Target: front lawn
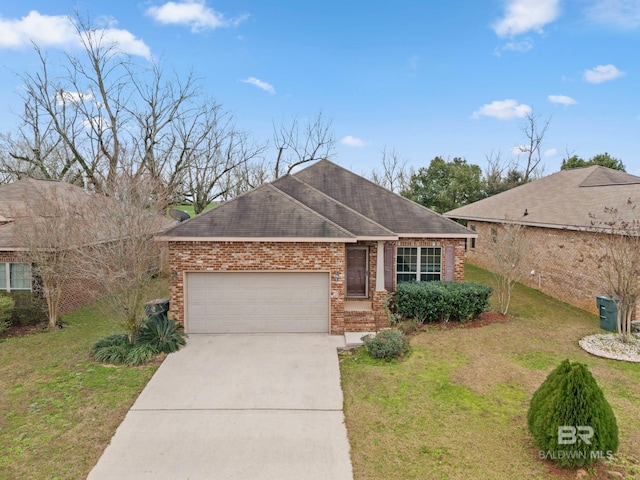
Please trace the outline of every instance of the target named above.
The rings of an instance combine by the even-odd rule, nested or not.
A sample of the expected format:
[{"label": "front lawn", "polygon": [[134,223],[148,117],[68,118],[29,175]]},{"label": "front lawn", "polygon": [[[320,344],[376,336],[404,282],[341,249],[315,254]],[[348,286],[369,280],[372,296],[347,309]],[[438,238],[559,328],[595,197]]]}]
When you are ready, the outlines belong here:
[{"label": "front lawn", "polygon": [[[100,365],[91,359],[89,353],[91,345],[97,340],[112,333],[122,332],[122,328],[99,308],[99,304],[92,304],[62,318],[69,326],[59,330],[0,340],[0,479],[76,479],[85,478],[106,447],[127,411],[158,367],[159,362],[142,367],[130,368]],[[167,296],[165,279],[158,279],[148,292],[149,299]]]},{"label": "front lawn", "polygon": [[[518,284],[515,290],[510,313],[515,317],[506,323],[496,323],[478,328],[429,329],[411,339],[412,354],[401,363],[370,360],[362,348],[354,356],[341,356],[341,371],[346,419],[355,479],[531,479],[576,478],[576,472],[560,470],[540,460],[527,429],[526,416],[531,396],[553,368],[565,358],[586,363],[601,386],[616,415],[620,431],[620,448],[614,462],[603,462],[595,469],[588,469],[586,473],[595,478],[609,470],[623,473],[628,478],[640,478],[640,369],[640,365],[596,358],[584,352],[577,341],[585,335],[600,331],[597,317]],[[487,271],[468,265],[466,279],[491,285],[494,279]]]}]

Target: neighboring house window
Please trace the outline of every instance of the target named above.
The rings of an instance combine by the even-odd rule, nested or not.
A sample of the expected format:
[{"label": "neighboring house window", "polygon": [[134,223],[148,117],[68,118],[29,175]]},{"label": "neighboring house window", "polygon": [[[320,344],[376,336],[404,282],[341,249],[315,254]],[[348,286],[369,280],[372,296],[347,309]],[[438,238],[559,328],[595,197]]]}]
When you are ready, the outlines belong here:
[{"label": "neighboring house window", "polygon": [[428,281],[441,280],[442,266],[442,256],[441,247],[398,247],[397,252],[397,261],[396,270],[398,283],[409,281]]},{"label": "neighboring house window", "polygon": [[[471,238],[471,249],[475,249],[476,247],[476,238]],[[470,228],[471,230],[475,232],[476,232],[476,225],[472,224],[471,223]]]},{"label": "neighboring house window", "polygon": [[491,236],[493,243],[497,243],[497,228],[491,228]]},{"label": "neighboring house window", "polygon": [[31,272],[30,265],[25,263],[0,263],[0,290],[8,291],[17,290],[31,290]]}]

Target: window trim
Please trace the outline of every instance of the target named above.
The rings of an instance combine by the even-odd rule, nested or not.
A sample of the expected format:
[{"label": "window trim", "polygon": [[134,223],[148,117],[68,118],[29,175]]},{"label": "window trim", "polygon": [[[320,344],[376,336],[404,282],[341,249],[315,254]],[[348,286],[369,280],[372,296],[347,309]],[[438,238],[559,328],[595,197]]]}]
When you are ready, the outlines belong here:
[{"label": "window trim", "polygon": [[[443,246],[398,246],[396,249],[396,283],[400,283],[408,281],[441,281],[443,277]],[[398,261],[398,255],[399,249],[416,249],[416,256],[415,271],[408,272],[404,271],[400,271],[397,269]],[[440,259],[439,268],[437,271],[422,271],[422,263],[423,249],[427,250],[430,249],[437,250]],[[440,278],[422,280],[422,275],[429,276],[429,275],[434,276],[436,275]],[[401,280],[400,275],[406,276],[410,275],[415,277],[409,280]],[[424,255],[429,257],[429,253],[427,251]]]},{"label": "window trim", "polygon": [[[28,292],[32,291],[32,272],[31,265],[26,262],[0,262],[0,265],[4,265],[4,272],[0,272],[0,275],[4,275],[5,284],[4,287],[0,287],[0,291],[11,292],[13,291],[18,292]],[[21,288],[13,287],[11,283],[11,265],[22,265],[27,266],[28,270],[28,288]]]}]

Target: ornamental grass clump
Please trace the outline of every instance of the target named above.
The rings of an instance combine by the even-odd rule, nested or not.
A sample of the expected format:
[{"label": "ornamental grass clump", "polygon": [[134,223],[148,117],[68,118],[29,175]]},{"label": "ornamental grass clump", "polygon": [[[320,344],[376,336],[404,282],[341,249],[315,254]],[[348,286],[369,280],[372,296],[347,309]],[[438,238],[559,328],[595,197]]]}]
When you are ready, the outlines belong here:
[{"label": "ornamental grass clump", "polygon": [[615,416],[600,387],[586,365],[565,360],[552,372],[533,395],[528,413],[528,426],[536,445],[540,450],[540,458],[548,459],[563,467],[578,467],[594,463],[603,458],[610,458],[618,449],[618,429]]},{"label": "ornamental grass clump", "polygon": [[92,353],[95,359],[104,363],[120,365],[135,366],[150,362],[157,355],[161,353],[171,353],[176,351],[186,344],[185,336],[182,325],[164,316],[151,317],[145,324],[131,343],[128,334],[114,334],[99,340],[92,346]]},{"label": "ornamental grass clump", "polygon": [[366,350],[373,358],[389,361],[393,359],[397,359],[409,352],[409,341],[403,332],[395,329],[390,330],[384,330],[375,335],[366,335],[363,340]]}]

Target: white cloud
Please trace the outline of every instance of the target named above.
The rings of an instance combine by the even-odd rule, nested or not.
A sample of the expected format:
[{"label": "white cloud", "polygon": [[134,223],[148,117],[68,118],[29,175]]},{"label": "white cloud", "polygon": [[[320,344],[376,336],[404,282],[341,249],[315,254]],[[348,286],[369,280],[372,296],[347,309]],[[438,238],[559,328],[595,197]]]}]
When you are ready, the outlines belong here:
[{"label": "white cloud", "polygon": [[559,0],[508,0],[506,4],[506,10],[504,18],[496,22],[492,27],[496,34],[501,37],[506,37],[518,35],[531,31],[542,32],[544,26],[556,20],[560,16]]},{"label": "white cloud", "polygon": [[548,95],[548,100],[553,103],[558,104],[569,106],[567,105],[573,105],[577,103],[577,101],[571,97],[563,95]]},{"label": "white cloud", "polygon": [[508,51],[521,52],[521,53],[529,51],[533,48],[533,42],[529,39],[518,42],[510,42],[505,44],[502,48],[503,50]]},{"label": "white cloud", "polygon": [[499,101],[494,101],[490,104],[486,104],[481,107],[472,114],[472,118],[476,119],[485,116],[505,120],[515,118],[521,118],[526,116],[532,112],[532,108],[525,104],[518,104],[517,100],[509,99]]},{"label": "white cloud", "polygon": [[590,5],[585,9],[585,13],[588,19],[594,23],[612,26],[623,29],[633,29],[640,28],[640,1],[636,0],[592,0]]},{"label": "white cloud", "polygon": [[276,93],[275,88],[270,84],[254,77],[249,77],[241,82],[253,85],[273,95],[274,94]]},{"label": "white cloud", "polygon": [[211,8],[206,6],[205,0],[186,0],[176,2],[170,1],[160,6],[154,6],[150,7],[146,10],[146,14],[162,24],[174,24],[188,26],[194,33],[206,30],[237,25],[246,19],[246,15],[233,19],[226,19],[223,14],[215,11]]},{"label": "white cloud", "polygon": [[45,47],[53,46],[63,48],[74,46],[78,46],[80,43],[76,29],[70,18],[62,15],[54,16],[42,15],[36,11],[31,11],[28,15],[19,19],[0,19],[0,31],[2,31],[2,35],[0,35],[0,48],[17,48],[29,45],[34,42],[40,46]]},{"label": "white cloud", "polygon": [[88,129],[96,131],[100,131],[103,132],[108,129],[109,123],[105,117],[99,116],[95,116],[88,119],[83,120],[83,126]]},{"label": "white cloud", "polygon": [[87,101],[91,101],[95,98],[92,92],[87,93],[66,91],[61,91],[56,94],[55,98],[58,105],[63,105],[67,103],[76,104],[81,103]]},{"label": "white cloud", "polygon": [[[36,11],[31,11],[28,15],[19,19],[4,20],[0,18],[0,48],[18,48],[30,45],[34,43],[43,48],[54,47],[63,49],[76,48],[82,48],[81,38],[73,21],[70,17],[61,15],[53,16],[43,15]],[[98,37],[102,36],[105,41],[117,43],[119,48],[125,53],[142,56],[147,58],[151,58],[151,52],[148,46],[128,31],[114,28],[98,29],[93,33]]]},{"label": "white cloud", "polygon": [[594,68],[589,70],[585,70],[584,75],[584,79],[589,83],[597,84],[616,79],[621,77],[625,75],[625,72],[619,71],[612,63],[607,65],[599,65]]},{"label": "white cloud", "polygon": [[358,148],[364,147],[366,145],[364,141],[359,138],[349,135],[347,135],[341,139],[341,143],[347,146]]},{"label": "white cloud", "polygon": [[[523,144],[521,145],[517,145],[512,147],[510,152],[515,155],[525,155],[529,153],[532,148],[528,145]],[[542,154],[543,157],[552,157],[557,156],[558,152],[556,148],[552,148],[545,150]]]},{"label": "white cloud", "polygon": [[143,41],[137,38],[129,31],[120,29],[109,28],[104,30],[103,31],[104,39],[108,42],[112,42],[118,45],[118,48],[129,54],[147,58],[151,58],[151,50]]}]

